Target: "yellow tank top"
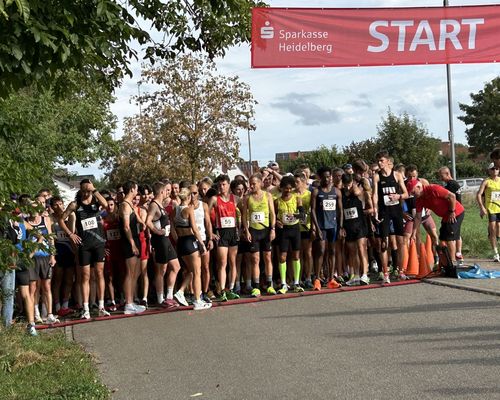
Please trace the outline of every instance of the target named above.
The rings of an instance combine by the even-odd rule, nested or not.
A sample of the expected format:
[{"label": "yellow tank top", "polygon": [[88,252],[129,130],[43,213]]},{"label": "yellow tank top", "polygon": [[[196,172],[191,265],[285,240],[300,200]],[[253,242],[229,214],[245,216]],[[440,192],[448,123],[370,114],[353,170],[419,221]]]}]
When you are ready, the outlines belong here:
[{"label": "yellow tank top", "polygon": [[299,223],[299,220],[294,215],[298,213],[297,202],[297,194],[292,193],[290,198],[286,202],[281,196],[276,200],[277,204],[277,209],[276,211],[278,220],[282,222],[284,226],[285,225],[295,225]]},{"label": "yellow tank top", "polygon": [[485,180],[487,181],[484,194],[485,196],[485,207],[490,214],[495,214],[500,213],[500,177],[495,180],[488,178]]},{"label": "yellow tank top", "polygon": [[300,229],[302,231],[309,231],[311,226],[310,206],[311,200],[311,193],[310,191],[306,189],[304,193],[301,194],[297,192],[296,193],[302,200],[302,205],[305,211],[306,215],[306,216],[305,220],[301,220],[300,223],[301,224]]},{"label": "yellow tank top", "polygon": [[269,208],[268,199],[269,193],[262,191],[262,199],[260,200],[255,199],[253,195],[249,195],[248,200],[248,210],[249,226],[254,229],[258,230],[262,230],[269,227]]}]

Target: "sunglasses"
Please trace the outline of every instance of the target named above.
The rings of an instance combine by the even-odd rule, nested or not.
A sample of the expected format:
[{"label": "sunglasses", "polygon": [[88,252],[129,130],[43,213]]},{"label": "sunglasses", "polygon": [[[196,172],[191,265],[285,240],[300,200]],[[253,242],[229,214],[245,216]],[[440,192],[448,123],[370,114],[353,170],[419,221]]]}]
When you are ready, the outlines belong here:
[{"label": "sunglasses", "polygon": [[196,195],[199,193],[197,192],[191,192],[191,195]]}]

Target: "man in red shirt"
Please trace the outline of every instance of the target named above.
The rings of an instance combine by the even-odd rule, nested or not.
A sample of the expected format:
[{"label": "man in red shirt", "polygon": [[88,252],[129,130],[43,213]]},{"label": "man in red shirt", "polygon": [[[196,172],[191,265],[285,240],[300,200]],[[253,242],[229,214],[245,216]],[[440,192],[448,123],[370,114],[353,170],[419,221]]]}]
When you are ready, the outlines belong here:
[{"label": "man in red shirt", "polygon": [[460,229],[465,215],[464,208],[461,203],[456,201],[456,195],[439,185],[433,184],[423,186],[421,182],[416,179],[409,179],[406,184],[408,193],[416,197],[416,211],[415,220],[411,240],[415,240],[421,221],[422,208],[426,208],[432,210],[435,214],[442,218],[439,236],[442,246],[447,245],[451,259],[455,265],[456,257],[456,241],[460,239]]}]

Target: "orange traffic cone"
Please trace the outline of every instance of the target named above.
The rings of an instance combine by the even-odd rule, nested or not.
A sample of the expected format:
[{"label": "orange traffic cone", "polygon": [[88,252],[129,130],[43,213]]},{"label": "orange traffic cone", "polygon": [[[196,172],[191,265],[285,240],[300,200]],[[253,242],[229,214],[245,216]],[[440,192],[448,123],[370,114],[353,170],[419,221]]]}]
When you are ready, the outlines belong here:
[{"label": "orange traffic cone", "polygon": [[427,235],[426,242],[426,247],[427,263],[431,271],[433,270],[434,264],[434,256],[432,242],[430,235]]},{"label": "orange traffic cone", "polygon": [[409,250],[408,263],[408,267],[406,271],[406,275],[409,276],[415,276],[419,274],[419,260],[418,258],[416,242],[412,241],[410,244]]},{"label": "orange traffic cone", "polygon": [[405,244],[403,244],[403,258],[401,266],[403,272],[404,270],[405,274],[408,266],[409,258],[409,250],[407,245]]},{"label": "orange traffic cone", "polygon": [[427,262],[427,259],[425,245],[424,243],[421,243],[420,249],[419,266],[419,273],[417,277],[418,278],[423,278],[430,274],[432,272],[431,271]]}]

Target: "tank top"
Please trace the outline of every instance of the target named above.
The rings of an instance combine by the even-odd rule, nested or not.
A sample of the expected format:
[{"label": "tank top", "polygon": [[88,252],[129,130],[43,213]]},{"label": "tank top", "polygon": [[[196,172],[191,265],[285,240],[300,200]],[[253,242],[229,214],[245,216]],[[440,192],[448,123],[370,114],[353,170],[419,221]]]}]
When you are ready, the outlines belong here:
[{"label": "tank top", "polygon": [[298,213],[297,200],[297,195],[294,193],[292,193],[291,198],[285,201],[281,196],[276,200],[277,206],[277,212],[276,210],[278,220],[282,222],[284,226],[288,226],[297,225],[299,222],[295,215]]},{"label": "tank top", "polygon": [[174,222],[176,227],[183,228],[190,228],[191,226],[190,222],[188,218],[183,218],[182,215],[182,211],[189,206],[182,206],[180,205],[175,207],[175,211]]},{"label": "tank top", "polygon": [[300,220],[300,224],[301,231],[309,231],[311,226],[310,203],[311,205],[311,193],[309,190],[305,190],[304,193],[301,194],[297,192],[297,195],[301,198],[302,202],[302,205],[305,211],[305,218],[302,220]]},{"label": "tank top", "polygon": [[[158,207],[160,211],[160,215],[159,219],[155,220],[152,221],[156,229],[161,230],[165,230],[165,236],[169,236],[170,234],[170,224],[169,217],[166,212],[164,208],[157,202],[154,200],[151,202],[154,202]],[[158,235],[153,232],[151,232],[152,236],[153,236],[157,237],[161,235]]]},{"label": "tank top", "polygon": [[93,197],[91,203],[87,205],[77,201],[77,208],[75,212],[76,218],[76,228],[78,236],[82,239],[82,245],[105,244],[105,239],[99,210],[99,206],[96,199]]},{"label": "tank top", "polygon": [[352,193],[347,194],[343,191],[342,197],[344,218],[344,226],[347,231],[352,230],[361,226],[365,223],[366,219],[364,217],[363,210],[364,208],[363,203],[357,196]]},{"label": "tank top", "polygon": [[[48,230],[46,226],[45,219],[45,217],[40,217],[40,222],[37,224],[30,222],[31,226],[36,230],[38,230],[41,234],[46,235],[48,234]],[[35,251],[34,256],[39,257],[43,257],[48,256],[50,255],[49,250],[49,244],[48,242],[45,238],[43,241],[43,246],[39,249]],[[37,235],[33,234],[30,234],[30,237],[31,241],[36,242],[38,239]]]},{"label": "tank top", "polygon": [[486,180],[486,185],[484,193],[485,195],[485,207],[490,214],[495,214],[500,213],[500,177],[495,180],[488,178]]},{"label": "tank top", "polygon": [[[131,209],[131,213],[129,215],[129,225],[132,237],[135,239],[139,239],[138,219],[132,204],[127,201],[124,200],[123,202],[128,204],[129,208]],[[120,215],[120,232],[122,240],[127,240],[127,237],[125,233],[124,225],[124,221]]]},{"label": "tank top", "polygon": [[196,223],[198,230],[200,233],[202,240],[204,241],[206,240],[205,219],[205,212],[202,201],[198,201],[198,206],[194,210],[195,223]]},{"label": "tank top", "polygon": [[54,221],[52,226],[55,236],[55,246],[57,254],[61,254],[63,253],[67,254],[69,252],[73,252],[71,244],[70,239],[66,232],[62,229],[57,221]]},{"label": "tank top", "polygon": [[228,201],[224,201],[220,195],[217,195],[216,200],[216,227],[220,229],[221,228],[236,228],[236,218],[237,216],[234,195],[230,194]]},{"label": "tank top", "polygon": [[249,226],[254,229],[258,230],[262,230],[269,227],[269,201],[268,196],[270,195],[266,192],[262,191],[262,199],[260,200],[255,199],[254,195],[249,195],[248,200],[248,210]]},{"label": "tank top", "polygon": [[400,206],[399,200],[390,200],[389,195],[392,194],[400,194],[400,187],[394,176],[394,172],[392,169],[391,172],[387,177],[378,172],[379,177],[378,188],[378,204],[379,210],[389,209],[393,209]]},{"label": "tank top", "polygon": [[329,192],[325,192],[321,187],[318,187],[318,192],[316,202],[316,213],[318,224],[321,229],[333,229],[337,227],[337,193],[336,189],[333,185]]}]

